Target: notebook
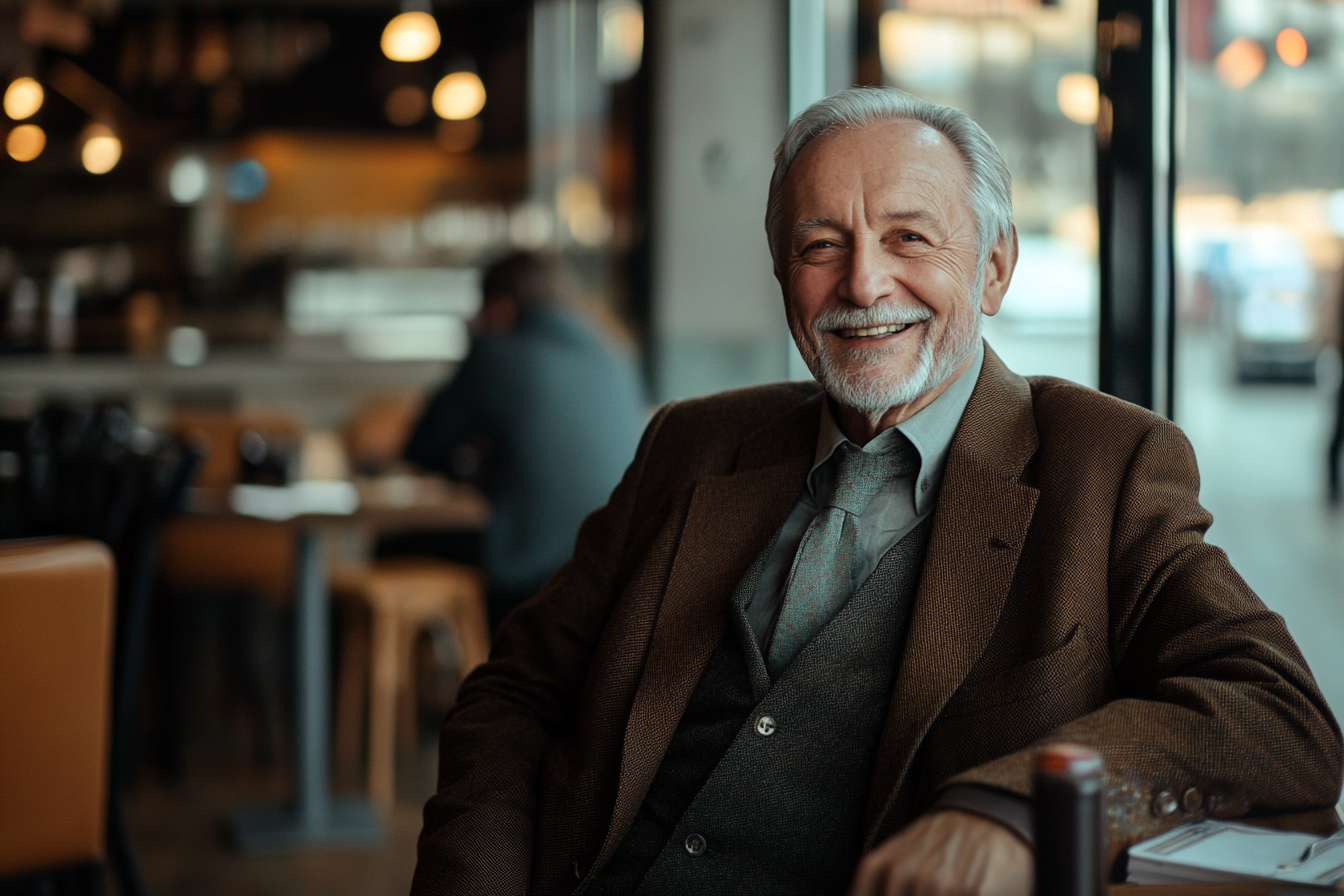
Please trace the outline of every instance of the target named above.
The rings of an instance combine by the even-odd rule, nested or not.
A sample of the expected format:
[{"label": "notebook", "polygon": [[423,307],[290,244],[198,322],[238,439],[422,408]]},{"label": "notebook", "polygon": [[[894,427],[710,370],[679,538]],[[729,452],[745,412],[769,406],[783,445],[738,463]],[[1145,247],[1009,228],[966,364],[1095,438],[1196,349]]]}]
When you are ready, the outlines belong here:
[{"label": "notebook", "polygon": [[[1272,830],[1234,823],[1207,820],[1181,826],[1130,849],[1127,870],[1128,883],[1159,884],[1269,881],[1330,888],[1344,879],[1344,836],[1324,838],[1314,835]],[[1310,859],[1302,861],[1304,851],[1318,843]]]}]

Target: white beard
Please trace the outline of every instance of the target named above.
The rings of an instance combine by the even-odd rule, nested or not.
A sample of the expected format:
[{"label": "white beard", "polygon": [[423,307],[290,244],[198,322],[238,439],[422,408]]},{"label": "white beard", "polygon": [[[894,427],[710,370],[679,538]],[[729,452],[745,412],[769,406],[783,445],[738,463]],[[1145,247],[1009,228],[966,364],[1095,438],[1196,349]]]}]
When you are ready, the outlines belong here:
[{"label": "white beard", "polygon": [[889,409],[915,401],[941,384],[978,349],[981,331],[981,316],[977,304],[966,322],[958,322],[948,329],[937,348],[930,339],[926,327],[920,327],[920,342],[915,370],[905,375],[893,371],[888,362],[895,348],[832,348],[824,336],[830,330],[907,323],[917,326],[933,317],[924,306],[852,308],[823,312],[812,321],[813,341],[803,339],[795,315],[789,314],[790,327],[799,351],[812,374],[834,401],[858,412],[875,425]]}]

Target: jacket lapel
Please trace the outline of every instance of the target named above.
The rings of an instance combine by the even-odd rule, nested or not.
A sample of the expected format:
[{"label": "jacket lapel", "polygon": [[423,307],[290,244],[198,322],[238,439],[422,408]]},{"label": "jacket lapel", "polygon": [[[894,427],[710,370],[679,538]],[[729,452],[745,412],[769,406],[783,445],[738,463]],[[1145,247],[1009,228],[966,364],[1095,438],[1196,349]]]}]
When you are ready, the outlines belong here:
[{"label": "jacket lapel", "polygon": [[989,644],[1006,599],[1040,490],[1021,482],[1022,472],[1039,445],[1028,382],[1012,374],[988,346],[982,371],[952,443],[904,651],[882,731],[872,779],[866,823],[866,847],[870,848],[889,825],[885,823],[920,745],[943,707]]},{"label": "jacket lapel", "polygon": [[737,469],[729,475],[705,476],[696,481],[627,726],[616,800],[608,833],[594,869],[603,866],[619,844],[636,815],[711,654],[725,631],[735,586],[793,507],[814,457],[822,401],[819,393],[744,441],[738,451]]}]

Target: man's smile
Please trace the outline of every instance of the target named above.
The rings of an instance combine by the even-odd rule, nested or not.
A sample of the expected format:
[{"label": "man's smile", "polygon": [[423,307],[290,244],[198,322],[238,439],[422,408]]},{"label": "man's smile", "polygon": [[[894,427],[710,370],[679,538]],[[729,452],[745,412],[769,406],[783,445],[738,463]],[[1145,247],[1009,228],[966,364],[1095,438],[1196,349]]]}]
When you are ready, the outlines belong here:
[{"label": "man's smile", "polygon": [[899,334],[912,326],[917,322],[885,324],[866,327],[850,328],[839,328],[828,331],[832,335],[846,340],[867,339],[881,339]]}]

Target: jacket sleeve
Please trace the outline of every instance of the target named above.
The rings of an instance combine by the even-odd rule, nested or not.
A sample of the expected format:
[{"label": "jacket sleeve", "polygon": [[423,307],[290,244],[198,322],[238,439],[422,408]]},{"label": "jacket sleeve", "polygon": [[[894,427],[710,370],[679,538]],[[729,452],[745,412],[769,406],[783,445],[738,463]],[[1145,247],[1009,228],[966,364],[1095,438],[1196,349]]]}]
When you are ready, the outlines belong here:
[{"label": "jacket sleeve", "polygon": [[1203,541],[1212,518],[1198,503],[1198,475],[1191,446],[1174,424],[1156,421],[1134,452],[1119,493],[1109,555],[1109,649],[1117,699],[1058,728],[1033,745],[952,777],[945,785],[982,784],[1029,797],[1035,753],[1041,744],[1063,741],[1083,742],[1102,752],[1107,768],[1106,817],[1113,851],[1195,817],[1281,814],[1334,805],[1341,791],[1341,732],[1281,617],[1267,609],[1235,571],[1221,550]]},{"label": "jacket sleeve", "polygon": [[671,404],[656,414],[646,430],[634,459],[606,506],[590,515],[581,527],[573,558],[535,596],[512,613],[497,634],[489,661],[467,677],[441,729],[438,792],[427,802],[411,893],[416,896],[525,893],[531,871],[539,768],[548,743],[571,719],[597,644],[619,590],[619,576],[646,466]]}]

